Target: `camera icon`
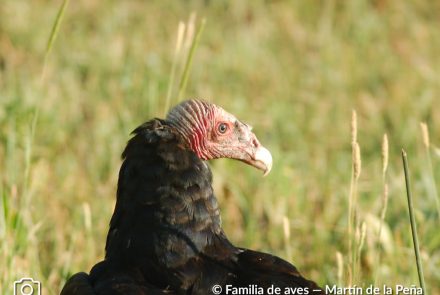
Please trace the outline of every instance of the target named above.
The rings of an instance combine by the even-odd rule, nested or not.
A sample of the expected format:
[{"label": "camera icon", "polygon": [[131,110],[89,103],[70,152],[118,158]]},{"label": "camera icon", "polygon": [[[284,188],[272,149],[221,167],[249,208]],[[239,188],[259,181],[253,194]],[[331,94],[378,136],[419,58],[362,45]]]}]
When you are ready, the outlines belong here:
[{"label": "camera icon", "polygon": [[41,283],[38,281],[31,278],[21,278],[20,280],[14,281],[14,295],[41,295]]}]

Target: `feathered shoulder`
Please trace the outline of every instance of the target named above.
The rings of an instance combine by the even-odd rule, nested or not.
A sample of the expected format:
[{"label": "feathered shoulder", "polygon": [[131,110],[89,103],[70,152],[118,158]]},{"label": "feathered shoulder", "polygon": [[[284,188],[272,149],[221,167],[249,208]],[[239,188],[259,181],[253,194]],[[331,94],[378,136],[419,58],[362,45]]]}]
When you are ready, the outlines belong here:
[{"label": "feathered shoulder", "polygon": [[180,141],[180,137],[175,130],[166,120],[156,118],[142,124],[132,131],[130,134],[134,136],[128,141],[127,145],[122,154],[122,158],[124,159],[130,154],[135,151],[140,147],[145,147],[145,145],[156,145],[160,142]]}]

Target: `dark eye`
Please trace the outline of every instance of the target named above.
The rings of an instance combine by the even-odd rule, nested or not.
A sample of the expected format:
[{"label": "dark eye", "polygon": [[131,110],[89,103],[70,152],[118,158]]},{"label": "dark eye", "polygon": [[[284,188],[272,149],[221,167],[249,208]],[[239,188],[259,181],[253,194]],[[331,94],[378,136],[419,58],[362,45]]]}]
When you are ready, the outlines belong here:
[{"label": "dark eye", "polygon": [[224,134],[227,130],[228,129],[228,125],[226,123],[222,123],[218,125],[218,129],[219,133]]}]

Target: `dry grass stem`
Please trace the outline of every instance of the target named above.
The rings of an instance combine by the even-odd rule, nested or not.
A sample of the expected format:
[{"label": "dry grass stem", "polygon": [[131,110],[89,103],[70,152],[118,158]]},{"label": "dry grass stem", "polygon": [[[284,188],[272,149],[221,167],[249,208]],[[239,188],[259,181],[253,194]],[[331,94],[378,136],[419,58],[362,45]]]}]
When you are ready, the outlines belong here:
[{"label": "dry grass stem", "polygon": [[361,157],[361,153],[359,144],[357,142],[355,143],[354,144],[353,162],[354,176],[356,180],[358,180],[360,176],[362,167]]},{"label": "dry grass stem", "polygon": [[343,286],[343,279],[344,267],[344,263],[343,256],[341,252],[337,251],[336,253],[337,269],[337,276],[338,284],[339,286]]},{"label": "dry grass stem", "polygon": [[422,122],[421,121],[420,125],[422,133],[423,143],[425,146],[425,147],[429,149],[430,145],[430,140],[428,128],[426,123]]},{"label": "dry grass stem", "polygon": [[351,126],[352,164],[352,173],[351,177],[349,198],[348,211],[348,257],[349,255],[347,271],[348,271],[347,285],[351,286],[353,283],[355,275],[356,262],[356,258],[357,252],[354,248],[356,246],[352,245],[357,241],[353,231],[357,223],[356,209],[357,207],[357,188],[358,182],[361,172],[361,155],[360,146],[357,140],[357,114],[354,109],[352,112]]},{"label": "dry grass stem", "polygon": [[386,172],[388,167],[389,155],[389,149],[388,138],[387,134],[384,134],[382,144],[382,166],[383,178],[385,178]]},{"label": "dry grass stem", "polygon": [[355,110],[352,110],[351,127],[351,134],[352,144],[355,144],[357,141],[357,114]]},{"label": "dry grass stem", "polygon": [[426,186],[429,194],[434,201],[436,205],[438,219],[440,220],[440,200],[437,187],[437,183],[435,181],[435,177],[434,170],[431,157],[430,144],[430,140],[428,128],[427,124],[421,121],[420,125],[422,134],[423,143],[425,147],[426,156],[428,161],[429,173],[429,180]]},{"label": "dry grass stem", "polygon": [[290,222],[288,218],[289,217],[283,216],[283,228],[284,236],[285,248],[287,253],[287,257],[290,262],[292,259],[292,251],[290,243],[291,230],[290,227]]}]

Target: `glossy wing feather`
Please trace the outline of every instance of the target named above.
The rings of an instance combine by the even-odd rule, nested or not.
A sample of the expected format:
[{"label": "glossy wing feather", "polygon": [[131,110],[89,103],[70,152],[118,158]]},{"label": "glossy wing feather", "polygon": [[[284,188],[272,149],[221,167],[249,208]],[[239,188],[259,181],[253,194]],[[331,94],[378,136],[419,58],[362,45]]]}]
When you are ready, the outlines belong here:
[{"label": "glossy wing feather", "polygon": [[300,288],[304,289],[307,288],[311,294],[325,294],[319,286],[314,282],[303,277],[296,268],[296,267],[281,258],[268,254],[246,249],[242,249],[242,252],[238,256],[238,266],[237,273],[240,280],[239,284],[242,285],[256,284],[266,289],[271,286],[277,286],[281,288]]},{"label": "glossy wing feather", "polygon": [[89,295],[96,295],[96,294],[91,283],[89,275],[83,272],[81,272],[72,276],[66,283],[61,292],[61,295],[74,295],[78,294]]}]

